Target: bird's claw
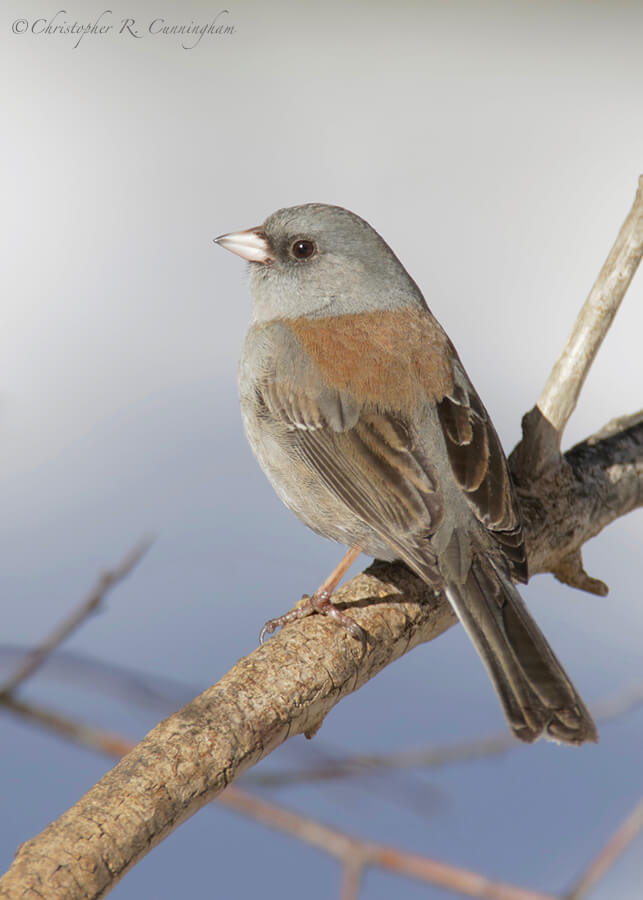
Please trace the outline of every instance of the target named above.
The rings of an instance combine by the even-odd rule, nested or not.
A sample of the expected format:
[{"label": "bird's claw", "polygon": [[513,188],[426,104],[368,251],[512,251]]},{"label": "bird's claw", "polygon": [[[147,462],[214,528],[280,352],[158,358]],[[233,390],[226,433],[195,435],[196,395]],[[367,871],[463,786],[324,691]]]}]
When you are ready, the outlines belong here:
[{"label": "bird's claw", "polygon": [[281,616],[268,620],[264,625],[260,633],[260,644],[263,645],[267,635],[271,635],[278,629],[294,621],[305,618],[314,613],[319,613],[329,616],[340,624],[356,639],[360,641],[363,656],[367,649],[367,636],[365,630],[347,614],[334,607],[330,599],[330,595],[327,590],[311,595],[303,595],[299,604],[294,608]]}]

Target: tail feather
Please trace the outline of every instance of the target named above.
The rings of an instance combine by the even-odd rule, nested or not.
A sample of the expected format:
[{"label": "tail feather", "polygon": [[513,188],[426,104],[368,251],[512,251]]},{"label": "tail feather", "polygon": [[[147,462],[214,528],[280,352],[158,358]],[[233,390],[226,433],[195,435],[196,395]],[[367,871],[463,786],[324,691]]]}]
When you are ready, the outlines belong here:
[{"label": "tail feather", "polygon": [[474,644],[488,671],[514,734],[523,741],[531,742],[542,736],[564,743],[575,744],[598,740],[596,727],[586,707],[509,578],[497,569],[491,561],[479,556],[474,556],[466,581],[461,584],[450,584],[445,589],[448,598]]}]

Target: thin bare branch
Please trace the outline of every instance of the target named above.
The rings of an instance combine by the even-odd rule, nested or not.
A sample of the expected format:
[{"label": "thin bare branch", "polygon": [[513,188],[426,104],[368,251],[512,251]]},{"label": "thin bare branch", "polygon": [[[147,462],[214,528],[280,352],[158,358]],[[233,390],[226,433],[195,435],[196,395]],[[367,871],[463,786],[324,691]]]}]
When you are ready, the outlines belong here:
[{"label": "thin bare branch", "polygon": [[[399,874],[436,884],[467,896],[486,898],[490,900],[547,900],[548,895],[490,880],[464,869],[343,834],[316,821],[255,797],[230,786],[218,799],[221,804],[266,826],[280,830],[334,856],[344,864],[341,900],[357,900],[364,870],[368,865],[386,868]],[[122,736],[75,721],[43,707],[20,702],[7,696],[1,703],[10,711],[31,722],[77,744],[119,759],[134,748],[134,744]],[[592,862],[566,900],[579,900],[607,870],[635,837],[643,825],[643,800]],[[596,705],[605,718],[620,716],[643,701],[643,686],[638,686]],[[464,745],[455,753],[460,762],[474,757],[476,748],[492,749],[494,741],[519,745],[511,735],[503,734]],[[436,762],[441,753],[445,758],[450,748],[437,749]]]},{"label": "thin bare branch", "polygon": [[341,885],[340,900],[358,900],[363,876],[363,865],[357,861],[349,861],[344,864],[342,887]]},{"label": "thin bare branch", "polygon": [[[287,628],[234,667],[222,680],[154,729],[133,751],[64,815],[20,849],[12,867],[0,883],[8,898],[21,897],[28,884],[36,891],[46,884],[48,900],[94,897],[105,893],[146,853],[188,817],[217,796],[223,788],[293,734],[313,734],[333,706],[413,646],[432,639],[456,622],[444,598],[433,594],[401,564],[376,563],[337,592],[336,602],[350,608],[350,614],[369,635],[367,652],[362,655],[358,643],[323,617],[311,617]],[[582,542],[593,529],[596,518],[611,520],[638,502],[626,475],[643,462],[643,443],[635,427],[616,432],[587,448],[574,463],[574,476],[561,501],[561,484],[543,477],[541,494],[531,492],[525,514],[529,558],[539,569],[556,564],[560,548],[573,532]],[[616,455],[624,476],[610,484],[607,443]]]},{"label": "thin bare branch", "polygon": [[564,900],[579,900],[589,892],[594,885],[606,872],[622,854],[643,829],[643,797],[587,868],[570,892],[566,894]]},{"label": "thin bare branch", "polygon": [[523,746],[508,730],[487,737],[415,750],[401,750],[383,754],[358,754],[334,760],[298,771],[254,773],[244,778],[244,783],[267,788],[274,788],[303,783],[310,783],[374,775],[380,772],[412,768],[435,768],[498,755]]},{"label": "thin bare branch", "polygon": [[641,175],[633,205],[586,301],[579,314],[571,334],[545,385],[537,404],[544,417],[556,430],[559,440],[576,405],[583,385],[590,368],[640,262],[643,251],[643,177]]},{"label": "thin bare branch", "polygon": [[376,866],[404,876],[437,885],[447,890],[469,897],[491,900],[553,900],[552,896],[493,880],[459,867],[376,843],[365,841],[336,830],[299,814],[274,805],[234,788],[229,788],[219,799],[219,803],[237,812],[241,812],[257,821],[291,835],[334,856],[349,867],[343,887],[349,885],[353,893],[345,893],[346,898],[354,897],[355,877],[360,870],[367,866]]},{"label": "thin bare branch", "polygon": [[[7,900],[46,896],[50,900],[102,897],[139,859],[240,775],[289,737],[298,733],[315,734],[330,708],[416,644],[432,639],[456,622],[444,597],[434,595],[402,565],[376,563],[337,593],[336,602],[350,606],[350,614],[369,636],[365,654],[353,639],[320,617],[311,617],[283,631],[237,665],[221,681],[158,726],[74,806],[39,835],[21,846],[11,869],[0,882],[0,894]],[[536,408],[524,418],[523,439],[511,459],[524,514],[530,572],[551,571],[572,585],[604,593],[606,587],[583,571],[580,553],[583,543],[611,521],[643,503],[643,430],[640,422],[576,451],[576,458],[560,458],[560,433],[575,403],[589,364],[636,268],[641,251],[641,187],[628,227],[607,260],[579,332],[587,344],[580,350],[577,334],[569,345],[569,362],[562,365],[542,403],[547,414]],[[541,465],[553,458],[555,466]]]},{"label": "thin bare branch", "polygon": [[129,575],[151,546],[152,539],[148,538],[138,543],[115,568],[102,574],[92,589],[77,609],[64,621],[55,628],[46,640],[26,654],[25,658],[16,671],[0,689],[0,699],[9,696],[43,664],[54,650],[98,608],[109,591]]},{"label": "thin bare branch", "polygon": [[[453,623],[453,614],[442,598],[432,602],[423,584],[401,565],[392,565],[357,576],[338,596],[338,601],[349,600],[353,613],[370,636],[368,652],[362,656],[358,643],[323,617],[312,617],[282,631],[236,665],[222,680],[158,726],[70,809],[35,838],[22,845],[10,870],[0,882],[0,896],[5,898],[36,896],[44,891],[49,900],[98,897],[106,893],[144,855],[186,819],[216,797],[228,784],[293,734],[314,732],[332,706],[414,645],[439,634]],[[377,577],[376,572],[390,576],[388,582]]]},{"label": "thin bare branch", "polygon": [[[386,845],[372,843],[345,834],[310,818],[263,800],[231,786],[219,796],[217,803],[264,825],[283,832],[335,857],[345,865],[341,900],[357,900],[363,870],[368,865],[377,866],[430,883],[436,884],[467,896],[492,900],[552,900],[545,895],[491,880],[470,871],[395,849]],[[77,744],[119,759],[134,748],[134,744],[121,736],[77,722],[43,707],[20,702],[8,696],[2,703],[7,709],[31,722]]]},{"label": "thin bare branch", "polygon": [[[254,773],[244,777],[244,783],[265,787],[273,787],[370,775],[384,771],[411,768],[436,768],[498,755],[525,747],[525,743],[518,741],[507,729],[485,737],[414,750],[402,750],[381,754],[358,754],[337,759],[299,771]],[[592,705],[591,710],[597,722],[604,722],[622,716],[643,705],[643,683],[629,688]]]},{"label": "thin bare branch", "polygon": [[132,742],[115,733],[81,723],[52,710],[35,704],[21,701],[10,695],[0,696],[0,706],[6,709],[13,714],[39,727],[43,727],[64,739],[115,758],[120,758],[131,750],[136,745]]},{"label": "thin bare branch", "polygon": [[614,695],[592,705],[592,711],[597,721],[603,722],[618,718],[640,707],[643,703],[643,684],[638,684],[619,692]]}]

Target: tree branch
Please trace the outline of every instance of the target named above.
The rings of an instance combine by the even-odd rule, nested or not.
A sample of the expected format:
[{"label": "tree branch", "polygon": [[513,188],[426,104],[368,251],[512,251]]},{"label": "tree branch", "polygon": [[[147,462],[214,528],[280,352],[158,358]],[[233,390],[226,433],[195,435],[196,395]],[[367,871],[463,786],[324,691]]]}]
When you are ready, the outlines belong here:
[{"label": "tree branch", "polygon": [[[49,900],[101,897],[146,853],[241,774],[295,733],[313,734],[333,706],[411,648],[438,636],[456,621],[443,596],[432,596],[423,583],[402,565],[377,562],[338,591],[337,602],[346,606],[368,635],[368,651],[361,657],[359,643],[324,617],[311,617],[287,628],[238,663],[222,680],[163,722],[66,813],[18,850],[15,862],[0,883],[0,898],[28,900],[45,894]],[[527,543],[538,570],[545,571],[559,560],[561,545],[568,546],[570,530],[578,541],[587,539],[607,523],[643,502],[643,424],[638,417],[620,431],[612,425],[606,437],[592,438],[568,452],[575,490],[568,487],[566,499],[561,498],[558,484],[543,476],[540,493],[532,493],[526,516]],[[603,492],[597,500],[597,484]]]},{"label": "tree branch", "polygon": [[[554,898],[523,888],[492,880],[463,868],[400,850],[389,845],[375,844],[356,836],[351,836],[301,814],[265,801],[235,787],[229,787],[218,799],[219,804],[266,826],[283,832],[337,858],[344,868],[341,900],[357,900],[364,870],[369,866],[378,866],[406,876],[441,886],[458,893],[487,900],[554,900]],[[12,712],[36,725],[84,747],[118,758],[132,750],[135,744],[120,735],[67,718],[46,708],[20,703],[6,695],[0,702]],[[463,762],[493,752],[525,746],[506,730],[498,738],[505,746],[489,747],[493,738],[426,752],[424,757],[415,752],[393,754],[367,760],[372,772],[373,762],[380,766],[429,765]],[[607,871],[635,838],[643,826],[642,806],[640,802],[636,809],[619,827],[598,854],[589,863],[573,889],[560,900],[580,900]],[[638,685],[594,706],[594,713],[603,720],[623,715],[642,703],[643,687]],[[321,777],[355,775],[364,770],[364,760],[355,760],[350,771],[321,773]],[[285,783],[280,778],[262,783]]]},{"label": "tree branch", "polygon": [[[22,845],[9,872],[0,882],[0,897],[42,898],[57,900],[102,896],[148,851],[227,786],[235,778],[293,734],[314,732],[332,706],[414,645],[442,633],[454,620],[446,602],[424,603],[425,586],[402,566],[374,566],[372,573],[359,575],[340,593],[369,635],[369,651],[360,659],[359,644],[323,617],[312,617],[284,630],[235,666],[221,681],[162,723],[77,803],[36,838]],[[390,580],[376,577],[378,571]]]},{"label": "tree branch", "polygon": [[[374,843],[345,833],[299,813],[271,803],[231,786],[218,799],[219,804],[262,825],[282,832],[336,858],[344,867],[341,900],[356,900],[364,871],[369,866],[381,867],[401,875],[444,887],[457,893],[483,900],[555,900],[555,898],[524,888],[493,880],[464,868],[415,854],[387,845]],[[11,711],[37,725],[77,744],[119,758],[134,748],[134,744],[122,736],[86,725],[62,716],[47,709],[18,703],[9,697],[2,701]]]},{"label": "tree branch", "polygon": [[97,611],[110,590],[127,577],[138,564],[149,549],[152,543],[152,538],[146,538],[136,545],[114,569],[104,572],[77,609],[49,635],[47,639],[27,653],[15,672],[4,685],[0,685],[0,701],[10,697],[16,689],[42,666],[53,651],[59,647],[67,637],[85,621],[87,617]]},{"label": "tree branch", "polygon": [[[603,596],[608,589],[603,583],[591,578],[582,570],[581,547],[614,520],[641,506],[643,502],[643,412],[610,421],[601,431],[566,452],[556,465],[549,465],[535,478],[513,465],[521,447],[516,448],[510,459],[526,528],[527,553],[530,574],[551,571],[560,581]],[[542,418],[534,425],[535,418],[542,416],[537,409],[526,415],[531,421],[524,431],[525,436],[535,428],[546,427]]]},{"label": "tree branch", "polygon": [[640,262],[643,251],[643,176],[641,176],[633,204],[606,261],[579,314],[571,334],[543,389],[537,405],[543,415],[560,437],[576,405],[581,390],[590,368]]},{"label": "tree branch", "polygon": [[[351,778],[366,775],[380,774],[387,771],[414,768],[437,768],[503,754],[517,750],[527,750],[527,745],[517,739],[507,728],[489,735],[453,743],[408,750],[398,750],[386,753],[367,753],[337,758],[315,766],[293,771],[265,771],[244,777],[244,784],[273,788],[296,784]],[[620,717],[643,705],[643,683],[640,683],[591,705],[591,712],[596,722],[601,723]]]},{"label": "tree branch", "polygon": [[259,822],[293,836],[335,857],[345,865],[345,876],[342,898],[356,898],[361,875],[365,868],[373,866],[438,886],[461,895],[482,900],[556,900],[552,895],[489,879],[477,873],[437,860],[352,836],[296,813],[266,802],[252,795],[232,788],[233,795],[228,802],[228,791],[218,801],[233,810],[251,817]]},{"label": "tree branch", "polygon": [[[103,896],[147,852],[242,773],[295,733],[313,734],[334,705],[412,647],[436,637],[456,621],[444,597],[434,595],[402,565],[376,563],[337,593],[337,602],[350,606],[350,614],[368,634],[368,648],[362,656],[357,642],[326,618],[311,617],[287,628],[234,667],[223,679],[155,729],[71,809],[19,849],[13,866],[0,882],[0,896],[6,900],[91,898]],[[547,393],[567,391],[568,397],[552,423],[537,407],[523,419],[523,439],[510,459],[524,513],[530,571],[550,571],[569,584],[602,593],[606,586],[584,574],[580,555],[582,544],[617,517],[642,504],[643,426],[640,415],[587,441],[560,457],[560,435],[609,320],[601,328],[585,327],[588,349],[580,371],[561,365]],[[642,246],[628,239],[611,253],[599,279],[602,302],[616,311],[618,293],[622,295],[635,269]],[[636,236],[640,225],[640,188],[637,195]]]},{"label": "tree branch", "polygon": [[596,883],[623,853],[643,829],[643,798],[642,798],[595,858],[591,862],[574,887],[565,896],[564,900],[581,900],[593,887]]}]

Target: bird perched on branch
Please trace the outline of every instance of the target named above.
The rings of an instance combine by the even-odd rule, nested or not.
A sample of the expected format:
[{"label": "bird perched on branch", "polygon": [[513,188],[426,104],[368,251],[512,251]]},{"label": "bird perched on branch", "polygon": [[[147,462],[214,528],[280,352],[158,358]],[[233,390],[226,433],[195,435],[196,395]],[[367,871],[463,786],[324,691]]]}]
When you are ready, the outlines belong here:
[{"label": "bird perched on branch", "polygon": [[348,547],[348,554],[307,603],[266,624],[264,632],[316,611],[332,615],[360,639],[363,629],[331,603],[332,591],[360,551],[383,560],[403,560],[434,592],[444,591],[487,668],[514,735],[530,742],[542,736],[574,745],[598,739],[595,726],[583,702],[523,602],[513,582],[527,580],[527,563],[520,514],[502,447],[488,415],[446,333],[429,310],[421,292],[387,244],[367,222],[345,209],[321,204],[308,204],[276,211],[260,227],[220,236],[216,242],[249,261],[253,309],[239,368],[240,395],[245,431],[256,457],[283,502],[311,529]]}]

